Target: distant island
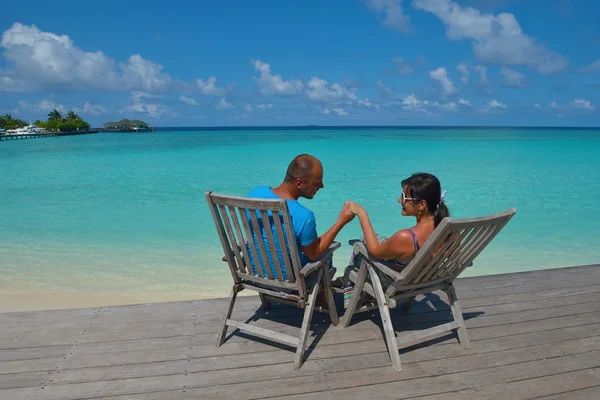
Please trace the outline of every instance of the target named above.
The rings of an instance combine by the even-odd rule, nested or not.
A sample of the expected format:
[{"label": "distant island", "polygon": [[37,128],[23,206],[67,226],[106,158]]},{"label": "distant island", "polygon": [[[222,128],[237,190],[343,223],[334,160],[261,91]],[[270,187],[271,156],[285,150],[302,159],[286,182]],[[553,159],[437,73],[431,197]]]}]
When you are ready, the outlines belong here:
[{"label": "distant island", "polygon": [[84,120],[74,111],[69,111],[64,117],[59,110],[53,109],[48,115],[48,119],[44,121],[37,120],[34,124],[36,127],[44,129],[51,132],[63,132],[84,131],[88,131],[90,128],[90,124]]},{"label": "distant island", "polygon": [[8,135],[13,134],[48,133],[53,132],[58,132],[62,133],[69,132],[88,132],[90,129],[90,124],[84,120],[74,111],[69,111],[65,116],[55,108],[48,115],[47,121],[36,120],[34,124],[29,124],[21,119],[15,118],[10,114],[0,115],[0,132]]}]

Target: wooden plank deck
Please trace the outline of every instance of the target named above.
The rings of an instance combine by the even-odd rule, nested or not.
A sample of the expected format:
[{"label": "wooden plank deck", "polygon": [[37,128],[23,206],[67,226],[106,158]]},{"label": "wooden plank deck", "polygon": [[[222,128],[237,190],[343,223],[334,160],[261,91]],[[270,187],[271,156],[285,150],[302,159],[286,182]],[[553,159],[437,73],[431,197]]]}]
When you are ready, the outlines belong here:
[{"label": "wooden plank deck", "polygon": [[[427,344],[401,350],[403,371],[397,372],[391,366],[377,315],[356,318],[348,329],[330,326],[327,314],[315,313],[307,358],[300,370],[293,371],[294,350],[238,333],[231,334],[223,346],[217,349],[214,344],[225,300],[220,299],[95,308],[0,314],[0,399],[251,399],[274,398],[305,399],[517,399],[600,399],[600,264],[540,271],[459,279],[456,286],[471,341],[471,350],[464,350],[453,335],[446,335]],[[300,310],[287,306],[276,306],[265,314],[256,295],[239,298],[234,311],[234,319],[253,318],[257,310],[257,326],[277,328],[282,332],[296,334],[301,324]],[[394,310],[393,319],[396,330],[414,330],[451,319],[449,308],[438,293],[419,298],[409,314]],[[338,294],[339,312],[344,313]]]}]

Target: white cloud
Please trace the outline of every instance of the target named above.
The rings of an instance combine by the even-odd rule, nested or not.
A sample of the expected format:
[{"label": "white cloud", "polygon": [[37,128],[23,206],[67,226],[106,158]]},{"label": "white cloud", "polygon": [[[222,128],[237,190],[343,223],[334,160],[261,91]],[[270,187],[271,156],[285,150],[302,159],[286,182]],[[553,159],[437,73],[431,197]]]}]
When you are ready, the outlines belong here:
[{"label": "white cloud", "polygon": [[169,113],[169,109],[166,105],[155,103],[147,103],[144,99],[157,97],[150,94],[139,91],[135,91],[131,93],[131,104],[120,111],[121,114],[131,112],[145,114],[149,115],[148,116],[156,118]]},{"label": "white cloud", "polygon": [[537,109],[541,109],[541,105],[536,103],[536,104],[533,105],[533,107]]},{"label": "white cloud", "polygon": [[469,101],[462,98],[461,98],[458,100],[458,104],[461,105],[470,107],[471,105],[471,103]]},{"label": "white cloud", "polygon": [[500,70],[500,74],[504,77],[505,85],[512,87],[524,87],[525,85],[524,81],[525,75],[517,71],[513,70],[504,67]]},{"label": "white cloud", "polygon": [[448,77],[446,69],[442,67],[440,67],[430,72],[429,73],[430,78],[439,82],[442,87],[444,95],[450,95],[455,94],[456,90],[452,82]]},{"label": "white cloud", "polygon": [[271,72],[270,65],[259,60],[253,61],[253,63],[256,70],[260,72],[260,78],[255,78],[261,88],[262,94],[272,95],[287,96],[297,94],[301,92],[303,88],[303,83],[299,80],[284,80],[281,75],[273,75]]},{"label": "white cloud", "polygon": [[83,113],[97,115],[104,113],[107,111],[104,107],[98,104],[92,104],[88,102],[86,102],[83,107]]},{"label": "white cloud", "polygon": [[47,100],[43,100],[38,103],[37,107],[41,110],[47,112],[49,112],[55,109],[61,112],[65,112],[65,106],[62,104],[57,104],[51,101]]},{"label": "white cloud", "polygon": [[379,89],[380,93],[382,97],[389,97],[387,98],[395,97],[395,95],[393,91],[388,87],[380,80],[377,81],[377,86]]},{"label": "white cloud", "polygon": [[353,91],[338,83],[334,83],[329,86],[327,81],[323,79],[312,77],[307,85],[307,94],[310,99],[318,101],[337,101],[345,99],[356,100],[356,96]]},{"label": "white cloud", "polygon": [[333,108],[332,111],[336,113],[339,116],[348,116],[348,112],[347,112],[342,108]]},{"label": "white cloud", "polygon": [[52,101],[44,99],[39,102],[35,104],[30,104],[26,101],[22,100],[18,101],[18,107],[13,111],[16,113],[31,111],[36,112],[40,112],[47,113],[55,109],[62,113],[66,112],[66,107],[62,104],[58,104]]},{"label": "white cloud", "polygon": [[561,106],[555,101],[554,101],[550,104],[550,108],[555,109],[560,109],[563,107]]},{"label": "white cloud", "polygon": [[250,104],[246,104],[245,106],[244,104],[244,109],[249,112],[254,111],[264,111],[274,108],[273,104],[256,104],[254,105]]},{"label": "white cloud", "polygon": [[213,75],[207,80],[205,81],[201,79],[196,79],[196,84],[202,94],[209,96],[222,96],[227,93],[227,89],[217,86],[216,83],[217,79]]},{"label": "white cloud", "polygon": [[122,74],[121,80],[129,89],[140,90],[150,92],[158,92],[168,90],[172,87],[173,79],[167,74],[162,72],[163,66],[145,59],[138,54],[131,55],[127,63],[120,63]]},{"label": "white cloud", "polygon": [[321,111],[321,113],[325,115],[329,115],[333,113],[338,116],[348,116],[348,112],[346,111],[342,108],[331,108],[333,109],[326,108],[322,108]]},{"label": "white cloud", "polygon": [[226,99],[222,98],[221,98],[217,104],[215,108],[223,110],[232,108],[234,107],[232,103],[228,102]]},{"label": "white cloud", "polygon": [[199,106],[199,105],[194,99],[186,97],[187,96],[181,95],[179,99],[184,103],[191,106]]},{"label": "white cloud", "polygon": [[413,71],[413,68],[402,58],[404,57],[397,57],[393,59],[394,70],[394,74],[395,73],[402,76],[406,76],[410,75]]},{"label": "white cloud", "polygon": [[461,82],[466,85],[468,83],[469,79],[469,72],[468,67],[464,64],[460,63],[462,64],[458,64],[457,69],[459,72],[461,76]]},{"label": "white cloud", "polygon": [[368,7],[375,12],[379,14],[382,19],[382,23],[385,27],[405,33],[412,31],[413,27],[410,21],[410,17],[403,12],[402,0],[365,0]]},{"label": "white cloud", "polygon": [[589,73],[594,72],[600,70],[600,59],[593,62],[593,63],[586,67],[580,69],[581,72],[585,73]]},{"label": "white cloud", "polygon": [[357,102],[358,105],[363,106],[369,108],[374,108],[378,109],[380,107],[379,104],[375,104],[372,102],[371,102],[369,98],[365,98],[360,100]]},{"label": "white cloud", "polygon": [[592,104],[589,100],[586,100],[581,98],[577,98],[573,100],[568,104],[573,108],[588,111],[594,111],[596,108],[596,106]]},{"label": "white cloud", "polygon": [[489,101],[485,106],[486,109],[491,109],[489,110],[498,109],[506,109],[507,107],[507,105],[497,101],[498,100],[492,99],[494,100]]},{"label": "white cloud", "polygon": [[24,91],[40,89],[57,90],[82,90],[87,89],[110,90],[140,90],[156,92],[166,90],[179,83],[163,72],[163,66],[145,59],[140,54],[134,54],[124,63],[118,63],[100,51],[87,52],[75,46],[74,42],[66,35],[59,35],[54,33],[41,31],[34,25],[29,26],[16,22],[2,34],[0,45],[4,50],[4,57],[13,65],[13,69],[0,71],[0,90],[11,91]]},{"label": "white cloud", "polygon": [[479,73],[479,84],[480,84],[485,86],[489,84],[489,81],[487,77],[487,67],[481,66],[482,65],[477,65],[474,67],[475,71]]},{"label": "white cloud", "polygon": [[402,99],[401,104],[403,110],[412,111],[425,111],[424,107],[428,105],[428,101],[424,100],[424,101],[420,100],[413,94],[411,94]]},{"label": "white cloud", "polygon": [[464,7],[451,0],[413,0],[413,6],[418,9],[432,13],[442,21],[446,27],[446,36],[451,40],[471,39],[475,56],[482,61],[502,65],[523,65],[531,67],[544,74],[554,73],[564,69],[568,63],[567,59],[561,55],[539,43],[533,37],[526,35],[513,14],[509,13],[501,13],[497,15],[482,13],[473,7]]},{"label": "white cloud", "polygon": [[441,104],[435,104],[439,107],[438,108],[442,110],[455,111],[458,109],[457,103],[455,102],[447,102],[449,103]]}]

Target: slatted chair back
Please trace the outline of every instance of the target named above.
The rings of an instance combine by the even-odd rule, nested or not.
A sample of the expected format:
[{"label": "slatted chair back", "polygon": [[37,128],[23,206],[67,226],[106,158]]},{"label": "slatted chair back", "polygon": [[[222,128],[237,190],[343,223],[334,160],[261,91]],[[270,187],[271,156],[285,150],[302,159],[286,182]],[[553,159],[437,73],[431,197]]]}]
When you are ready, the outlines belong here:
[{"label": "slatted chair back", "polygon": [[208,191],[206,197],[226,259],[235,283],[240,283],[241,280],[259,285],[280,289],[291,289],[297,291],[299,298],[306,298],[305,281],[300,274],[301,264],[293,230],[287,203],[285,199],[252,199],[218,194]]},{"label": "slatted chair back", "polygon": [[400,274],[399,278],[387,290],[388,296],[393,296],[396,291],[402,291],[434,285],[440,282],[451,282],[470,265],[473,261],[492,240],[516,213],[516,209],[512,208],[506,211],[482,217],[457,219],[444,218],[414,258]]}]

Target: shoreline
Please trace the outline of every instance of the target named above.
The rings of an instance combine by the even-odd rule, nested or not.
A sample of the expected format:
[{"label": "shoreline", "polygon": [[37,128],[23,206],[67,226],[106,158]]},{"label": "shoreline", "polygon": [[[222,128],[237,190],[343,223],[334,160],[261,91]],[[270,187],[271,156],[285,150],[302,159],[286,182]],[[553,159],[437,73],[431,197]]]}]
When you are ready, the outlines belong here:
[{"label": "shoreline", "polygon": [[[86,308],[135,305],[144,304],[204,300],[223,298],[227,298],[227,292],[230,288],[228,283],[228,288],[222,295],[212,292],[202,294],[196,293],[189,293],[185,294],[158,292],[145,294],[139,293],[127,293],[67,292],[56,290],[49,290],[31,289],[22,287],[18,290],[0,290],[0,313],[27,312]],[[544,268],[546,269],[530,269],[519,271],[510,271],[487,274],[469,274],[464,272],[458,279],[474,279],[486,277],[503,275],[507,278],[525,273],[576,268],[596,267],[600,269],[600,263],[591,263]],[[256,295],[255,291],[248,290],[239,292],[238,296]]]}]

